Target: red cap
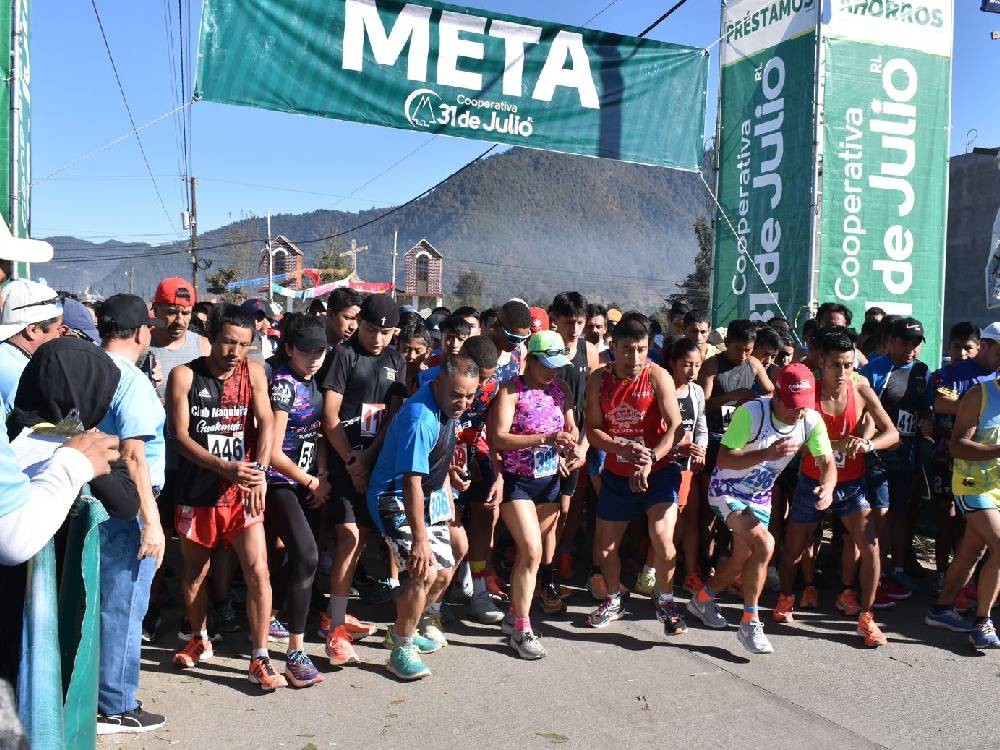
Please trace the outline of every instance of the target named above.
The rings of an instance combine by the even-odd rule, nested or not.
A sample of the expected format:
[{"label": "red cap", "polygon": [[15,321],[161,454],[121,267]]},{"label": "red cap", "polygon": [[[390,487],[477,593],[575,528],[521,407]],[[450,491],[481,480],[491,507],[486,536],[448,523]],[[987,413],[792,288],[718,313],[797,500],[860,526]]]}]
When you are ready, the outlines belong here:
[{"label": "red cap", "polygon": [[162,280],[156,290],[154,297],[154,304],[173,305],[184,307],[193,307],[196,301],[196,293],[190,283],[179,277],[172,277]]},{"label": "red cap", "polygon": [[545,331],[550,329],[550,323],[548,314],[542,307],[531,307],[529,310],[531,315],[532,321],[530,329],[532,333],[536,333],[540,331]]},{"label": "red cap", "polygon": [[795,409],[806,407],[814,408],[816,402],[815,379],[808,367],[799,363],[795,363],[782,368],[777,375],[776,394],[786,408]]}]

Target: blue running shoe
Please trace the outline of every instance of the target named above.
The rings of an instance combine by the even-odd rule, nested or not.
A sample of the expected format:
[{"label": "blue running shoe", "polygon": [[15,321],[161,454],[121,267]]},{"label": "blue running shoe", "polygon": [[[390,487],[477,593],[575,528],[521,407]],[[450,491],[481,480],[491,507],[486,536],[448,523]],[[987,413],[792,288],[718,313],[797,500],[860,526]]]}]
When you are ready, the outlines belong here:
[{"label": "blue running shoe", "polygon": [[895,571],[889,577],[902,587],[912,593],[917,593],[921,588],[907,575],[905,571]]},{"label": "blue running shoe", "polygon": [[418,680],[431,675],[431,671],[422,661],[416,646],[394,647],[386,663],[389,671],[400,679],[408,681]]},{"label": "blue running shoe", "polygon": [[969,635],[969,642],[978,650],[1000,648],[1000,638],[998,638],[994,625],[991,619],[987,618],[984,622],[977,624]]},{"label": "blue running shoe", "polygon": [[[428,654],[433,653],[443,648],[443,645],[424,636],[419,633],[415,633],[413,637],[414,648],[421,654]],[[386,626],[386,634],[382,644],[383,648],[397,650],[395,627],[394,623]]]},{"label": "blue running shoe", "polygon": [[325,680],[324,676],[316,668],[308,655],[303,650],[296,650],[288,653],[286,659],[285,677],[290,685],[295,688],[305,688]]},{"label": "blue running shoe", "polygon": [[270,641],[281,643],[287,643],[289,639],[289,632],[285,626],[275,617],[272,617],[270,621],[268,637]]},{"label": "blue running shoe", "polygon": [[963,618],[954,608],[951,608],[940,612],[929,611],[925,617],[925,622],[928,626],[949,630],[953,632],[959,632],[970,633],[973,629],[973,623]]}]

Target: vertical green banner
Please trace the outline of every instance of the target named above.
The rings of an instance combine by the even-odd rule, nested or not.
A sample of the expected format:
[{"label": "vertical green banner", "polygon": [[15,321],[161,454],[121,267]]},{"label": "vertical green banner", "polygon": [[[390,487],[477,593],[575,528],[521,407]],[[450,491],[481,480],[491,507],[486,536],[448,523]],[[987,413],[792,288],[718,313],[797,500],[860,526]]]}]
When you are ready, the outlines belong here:
[{"label": "vertical green banner", "polygon": [[869,307],[881,307],[889,313],[916,317],[923,323],[927,340],[920,357],[935,368],[940,360],[945,257],[953,10],[951,0],[927,0],[901,4],[845,0],[835,3],[823,28],[825,83],[823,134],[822,223],[818,288],[819,299],[847,304],[859,320]]},{"label": "vertical green banner", "polygon": [[28,238],[30,234],[31,141],[30,135],[31,109],[30,84],[31,71],[30,60],[30,0],[14,0],[14,34],[12,44],[12,58],[17,67],[13,71],[13,88],[11,99],[11,159],[13,174],[11,182],[13,225],[10,230],[15,237]]},{"label": "vertical green banner", "polygon": [[11,124],[10,109],[12,82],[11,74],[13,62],[12,47],[13,29],[12,18],[13,2],[9,0],[0,0],[0,214],[5,222],[10,223],[11,167]]},{"label": "vertical green banner", "polygon": [[723,11],[724,36],[722,52],[718,195],[722,210],[718,220],[713,296],[713,318],[717,326],[738,318],[765,320],[784,315],[792,322],[809,303],[814,134],[813,124],[818,0],[737,0],[727,3]]}]

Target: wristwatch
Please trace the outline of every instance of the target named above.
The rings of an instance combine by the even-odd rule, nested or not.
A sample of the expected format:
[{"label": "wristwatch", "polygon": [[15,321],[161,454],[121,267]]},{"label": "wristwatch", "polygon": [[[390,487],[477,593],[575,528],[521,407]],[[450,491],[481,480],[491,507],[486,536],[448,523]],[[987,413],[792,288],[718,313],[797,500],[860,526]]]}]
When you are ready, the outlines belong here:
[{"label": "wristwatch", "polygon": [[266,472],[269,468],[259,462],[255,462],[252,466],[252,468],[260,472]]}]

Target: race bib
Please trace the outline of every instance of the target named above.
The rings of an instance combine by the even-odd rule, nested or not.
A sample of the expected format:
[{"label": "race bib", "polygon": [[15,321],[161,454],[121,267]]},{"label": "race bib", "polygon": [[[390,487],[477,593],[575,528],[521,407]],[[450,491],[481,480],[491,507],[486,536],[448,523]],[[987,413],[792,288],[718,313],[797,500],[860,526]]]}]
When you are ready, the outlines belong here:
[{"label": "race bib", "polygon": [[207,444],[208,450],[213,456],[228,461],[235,461],[239,462],[245,460],[244,434],[241,432],[228,435],[216,434],[209,434],[207,437]]},{"label": "race bib", "polygon": [[774,468],[769,465],[763,465],[753,470],[742,480],[742,484],[749,489],[755,494],[768,490],[772,488],[777,474]]},{"label": "race bib", "polygon": [[558,452],[554,446],[543,446],[533,450],[533,474],[534,478],[542,478],[552,476],[556,474],[558,470]]},{"label": "race bib", "polygon": [[367,403],[362,405],[361,420],[361,437],[373,437],[377,435],[381,427],[385,412],[386,404],[369,404]]},{"label": "race bib", "polygon": [[308,473],[312,472],[315,463],[316,455],[316,445],[315,441],[307,440],[302,443],[300,450],[299,458],[297,464],[298,468]]},{"label": "race bib", "polygon": [[452,519],[451,506],[448,495],[442,488],[431,492],[428,502],[428,520],[431,525]]},{"label": "race bib", "polygon": [[723,429],[728,428],[732,420],[733,415],[738,407],[738,405],[734,403],[728,403],[721,406],[721,414]]},{"label": "race bib", "polygon": [[910,437],[916,434],[916,430],[917,420],[916,415],[901,409],[898,413],[897,420],[897,428],[901,436]]},{"label": "race bib", "polygon": [[846,468],[846,454],[840,451],[834,451],[833,455],[837,469],[842,469]]}]

